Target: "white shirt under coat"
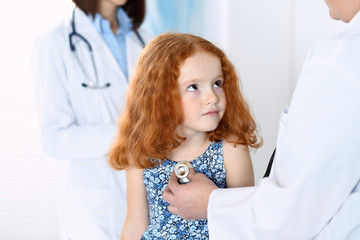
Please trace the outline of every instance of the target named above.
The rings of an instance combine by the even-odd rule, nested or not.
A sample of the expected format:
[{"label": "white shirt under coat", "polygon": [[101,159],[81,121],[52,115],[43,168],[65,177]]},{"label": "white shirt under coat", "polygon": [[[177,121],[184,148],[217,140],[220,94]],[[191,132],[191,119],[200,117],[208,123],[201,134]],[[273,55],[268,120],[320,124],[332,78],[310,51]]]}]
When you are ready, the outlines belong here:
[{"label": "white shirt under coat", "polygon": [[[119,240],[122,226],[126,213],[126,184],[124,171],[112,170],[107,162],[107,155],[116,132],[116,125],[125,103],[128,81],[110,50],[89,19],[79,8],[75,8],[75,24],[77,32],[86,38],[92,46],[100,85],[110,82],[111,87],[99,90],[88,89],[80,85],[87,80],[69,47],[69,35],[72,30],[71,25],[71,16],[53,31],[38,42],[33,60],[35,76],[37,83],[37,93],[41,125],[41,142],[45,151],[54,158],[67,161],[67,170],[63,193],[60,202],[60,240]],[[127,34],[126,39],[126,52],[129,76],[133,73],[137,61],[143,46],[135,34]],[[74,37],[77,55],[88,75],[94,79],[94,73],[88,49],[84,42]],[[147,43],[150,39],[150,36],[140,29],[139,33]]]},{"label": "white shirt under coat", "polygon": [[296,88],[289,106],[281,115],[275,159],[270,177],[261,180],[257,187],[214,190],[210,197],[208,211],[210,240],[232,239],[306,240],[310,239],[343,240],[360,239],[360,83],[360,14],[358,13],[348,25],[346,30],[333,37],[316,43],[311,50],[305,62]]}]

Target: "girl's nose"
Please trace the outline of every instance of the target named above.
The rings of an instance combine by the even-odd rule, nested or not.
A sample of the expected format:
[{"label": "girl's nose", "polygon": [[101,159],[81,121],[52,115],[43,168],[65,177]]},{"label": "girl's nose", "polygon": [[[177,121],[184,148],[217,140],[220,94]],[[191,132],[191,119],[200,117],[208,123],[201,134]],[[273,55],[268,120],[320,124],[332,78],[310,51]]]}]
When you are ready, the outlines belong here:
[{"label": "girl's nose", "polygon": [[219,99],[216,93],[213,89],[210,89],[206,91],[205,96],[205,103],[206,105],[210,104],[214,104],[217,103],[218,99]]}]

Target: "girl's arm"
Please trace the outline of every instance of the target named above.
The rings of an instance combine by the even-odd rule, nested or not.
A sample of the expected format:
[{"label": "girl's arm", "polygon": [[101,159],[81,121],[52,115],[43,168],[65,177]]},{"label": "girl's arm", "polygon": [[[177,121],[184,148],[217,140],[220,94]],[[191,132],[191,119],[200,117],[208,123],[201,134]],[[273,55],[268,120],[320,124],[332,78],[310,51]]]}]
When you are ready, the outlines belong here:
[{"label": "girl's arm", "polygon": [[223,149],[223,154],[225,169],[227,174],[226,177],[226,183],[228,188],[254,186],[254,175],[253,168],[249,151],[247,146],[243,145],[236,145],[234,148],[234,143],[230,143],[224,140]]},{"label": "girl's arm", "polygon": [[123,240],[130,240],[134,239],[139,240],[145,231],[148,225],[148,210],[146,189],[143,180],[143,170],[141,169],[134,168],[126,170],[127,190],[127,213],[125,221],[122,229],[121,238]]}]

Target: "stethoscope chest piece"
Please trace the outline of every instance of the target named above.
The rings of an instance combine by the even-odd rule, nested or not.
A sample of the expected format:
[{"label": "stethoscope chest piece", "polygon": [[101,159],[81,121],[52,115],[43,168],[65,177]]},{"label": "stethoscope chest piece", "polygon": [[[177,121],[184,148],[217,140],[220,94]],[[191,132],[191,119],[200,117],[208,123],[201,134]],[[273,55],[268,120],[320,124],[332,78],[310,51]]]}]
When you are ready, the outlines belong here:
[{"label": "stethoscope chest piece", "polygon": [[186,161],[181,161],[177,163],[174,168],[174,172],[178,179],[177,180],[179,184],[185,184],[190,182],[189,178],[188,180],[189,169],[193,167],[191,163]]}]

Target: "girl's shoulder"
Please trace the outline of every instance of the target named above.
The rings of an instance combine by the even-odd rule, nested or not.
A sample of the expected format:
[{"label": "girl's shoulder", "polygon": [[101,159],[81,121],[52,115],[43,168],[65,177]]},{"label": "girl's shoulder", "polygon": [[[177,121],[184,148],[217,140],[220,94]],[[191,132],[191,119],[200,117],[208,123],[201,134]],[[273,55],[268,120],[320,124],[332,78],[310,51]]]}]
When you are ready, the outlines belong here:
[{"label": "girl's shoulder", "polygon": [[232,161],[232,159],[237,159],[246,157],[246,159],[249,155],[249,149],[247,145],[240,144],[236,144],[232,142],[226,141],[228,140],[223,140],[223,150],[224,160],[228,161]]},{"label": "girl's shoulder", "polygon": [[235,151],[233,152],[240,151],[245,151],[249,152],[248,146],[243,144],[235,144],[234,142],[230,142],[227,140],[223,140],[221,141],[222,143],[223,149],[229,151]]},{"label": "girl's shoulder", "polygon": [[223,152],[224,164],[227,175],[227,179],[226,182],[228,187],[235,187],[252,186],[254,183],[254,179],[253,172],[252,163],[249,150],[247,145],[239,144],[235,144],[231,142],[225,140],[223,146]]},{"label": "girl's shoulder", "polygon": [[227,140],[224,139],[218,142],[211,142],[208,148],[208,150],[222,149],[224,154],[224,152],[231,154],[239,154],[245,152],[249,153],[249,149],[247,145],[240,144],[236,144]]}]

